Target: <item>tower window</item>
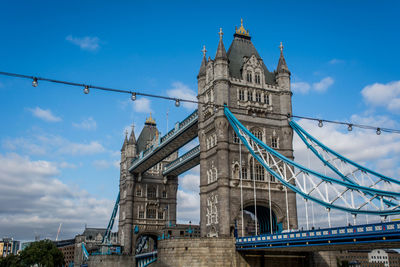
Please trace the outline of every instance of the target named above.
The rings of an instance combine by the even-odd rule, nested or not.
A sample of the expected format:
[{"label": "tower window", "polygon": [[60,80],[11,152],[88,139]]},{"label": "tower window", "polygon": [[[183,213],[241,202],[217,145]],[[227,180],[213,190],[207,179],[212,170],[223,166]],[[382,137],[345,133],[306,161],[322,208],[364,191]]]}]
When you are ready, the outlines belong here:
[{"label": "tower window", "polygon": [[264,94],[264,102],[265,104],[270,105],[270,96],[268,94]]},{"label": "tower window", "polygon": [[245,94],[244,90],[240,89],[242,90],[239,90],[239,99],[240,101],[244,101],[245,100],[244,96]]},{"label": "tower window", "polygon": [[256,163],[255,168],[255,177],[256,181],[264,181],[264,170],[262,166],[260,165],[262,164]]},{"label": "tower window", "polygon": [[156,209],[150,208],[148,208],[147,211],[147,218],[154,219],[156,218]]},{"label": "tower window", "polygon": [[142,219],[144,218],[144,211],[139,211],[139,218]]},{"label": "tower window", "polygon": [[167,192],[165,191],[162,192],[162,197],[165,198],[167,197]]},{"label": "tower window", "polygon": [[253,92],[249,90],[247,95],[248,101],[253,101]]},{"label": "tower window", "polygon": [[139,187],[136,191],[136,196],[141,197],[142,193],[142,191]]},{"label": "tower window", "polygon": [[163,212],[158,212],[158,219],[162,220],[163,218],[164,220],[164,216]]},{"label": "tower window", "polygon": [[261,82],[260,75],[261,74],[257,73],[255,75],[255,82],[256,84],[260,84]]},{"label": "tower window", "polygon": [[262,141],[263,137],[263,134],[261,130],[254,130],[250,132],[257,138]]},{"label": "tower window", "polygon": [[147,192],[147,197],[150,198],[156,198],[156,189],[153,187],[148,187]]},{"label": "tower window", "polygon": [[271,140],[271,147],[274,148],[278,148],[278,138],[276,137],[272,137]]},{"label": "tower window", "polygon": [[247,179],[247,168],[243,166],[242,167],[242,179]]},{"label": "tower window", "polygon": [[239,138],[235,131],[233,131],[233,143],[239,143]]},{"label": "tower window", "polygon": [[261,93],[260,92],[256,92],[256,102],[261,102]]},{"label": "tower window", "polygon": [[247,73],[247,82],[252,82],[252,74],[251,73]]}]

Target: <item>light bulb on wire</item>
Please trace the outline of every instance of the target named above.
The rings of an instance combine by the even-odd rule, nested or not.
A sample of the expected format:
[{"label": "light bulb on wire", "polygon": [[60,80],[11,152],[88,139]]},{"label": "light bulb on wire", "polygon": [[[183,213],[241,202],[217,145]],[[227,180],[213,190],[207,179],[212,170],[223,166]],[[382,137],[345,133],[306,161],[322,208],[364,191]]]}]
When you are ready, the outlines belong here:
[{"label": "light bulb on wire", "polygon": [[349,124],[348,127],[348,131],[352,131],[353,127],[352,129],[352,124]]},{"label": "light bulb on wire", "polygon": [[88,85],[85,85],[84,92],[84,94],[89,94],[89,90],[90,92]]},{"label": "light bulb on wire", "polygon": [[181,100],[177,99],[175,101],[175,106],[178,107],[180,106],[180,101]]},{"label": "light bulb on wire", "polygon": [[38,85],[38,79],[35,77],[34,77],[32,82],[32,86],[35,87],[39,86]]},{"label": "light bulb on wire", "polygon": [[376,133],[378,135],[382,134],[381,133],[381,129],[379,128],[377,128]]},{"label": "light bulb on wire", "polygon": [[136,100],[136,94],[134,91],[131,96],[131,100],[134,101]]},{"label": "light bulb on wire", "polygon": [[321,127],[323,127],[323,124],[322,120],[319,120],[318,126]]}]

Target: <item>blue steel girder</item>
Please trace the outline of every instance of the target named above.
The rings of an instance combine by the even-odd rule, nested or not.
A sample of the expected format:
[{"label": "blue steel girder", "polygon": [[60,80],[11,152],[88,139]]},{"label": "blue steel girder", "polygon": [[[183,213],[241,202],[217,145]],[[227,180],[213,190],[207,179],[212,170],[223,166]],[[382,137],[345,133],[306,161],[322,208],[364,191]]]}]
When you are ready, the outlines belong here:
[{"label": "blue steel girder", "polygon": [[371,249],[375,245],[376,248],[390,247],[395,248],[399,247],[400,243],[400,222],[388,222],[382,223],[328,228],[302,231],[296,231],[267,235],[263,235],[244,237],[240,237],[236,239],[236,250],[272,250],[276,249],[283,250],[300,250],[304,251],[309,250],[338,250],[334,245],[339,246],[344,250],[346,245],[351,249],[360,249],[366,246]]},{"label": "blue steel girder", "polygon": [[200,163],[200,145],[198,145],[183,155],[179,157],[175,160],[165,166],[163,172],[163,176],[165,176],[172,175],[177,176],[183,173],[196,166]]},{"label": "blue steel girder", "polygon": [[298,194],[306,200],[310,200],[328,209],[332,208],[354,214],[371,214],[383,216],[394,214],[400,214],[400,205],[383,205],[388,201],[393,201],[398,202],[397,198],[400,196],[400,192],[383,190],[379,188],[366,187],[356,183],[352,183],[321,174],[303,166],[285,157],[258,139],[234,117],[226,106],[224,110],[228,120],[242,142],[251,154],[270,174],[287,188]]},{"label": "blue steel girder", "polygon": [[169,132],[164,136],[159,138],[156,145],[151,146],[150,148],[146,150],[141,152],[138,157],[132,160],[132,164],[129,170],[132,173],[141,174],[148,170],[179,149],[198,136],[198,114],[197,110],[196,110],[181,122],[176,123],[175,128]]}]

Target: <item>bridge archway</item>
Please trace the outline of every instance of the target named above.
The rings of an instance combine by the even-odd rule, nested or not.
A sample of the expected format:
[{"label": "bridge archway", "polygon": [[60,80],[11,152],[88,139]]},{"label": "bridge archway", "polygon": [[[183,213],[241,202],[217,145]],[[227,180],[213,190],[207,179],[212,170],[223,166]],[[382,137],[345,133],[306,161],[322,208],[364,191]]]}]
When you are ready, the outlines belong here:
[{"label": "bridge archway", "polygon": [[[279,231],[278,220],[277,216],[273,210],[272,211],[267,207],[260,205],[255,206],[253,205],[248,205],[244,207],[244,225],[249,235],[255,235],[255,214],[257,214],[257,234],[271,234],[271,227],[274,234]],[[272,220],[270,219],[272,214]]]},{"label": "bridge archway", "polygon": [[135,250],[136,254],[138,254],[150,252],[157,250],[157,245],[158,238],[156,233],[142,233],[136,237],[136,245]]}]

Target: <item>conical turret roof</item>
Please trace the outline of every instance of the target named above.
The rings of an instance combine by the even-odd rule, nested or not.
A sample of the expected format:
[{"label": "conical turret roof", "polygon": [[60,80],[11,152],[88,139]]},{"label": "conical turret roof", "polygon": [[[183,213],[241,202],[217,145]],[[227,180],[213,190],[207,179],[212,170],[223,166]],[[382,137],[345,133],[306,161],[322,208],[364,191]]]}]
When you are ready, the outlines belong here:
[{"label": "conical turret roof", "polygon": [[228,59],[225,48],[223,43],[222,36],[223,35],[222,28],[220,28],[220,33],[219,31],[220,38],[215,59],[223,59],[227,60]]}]

